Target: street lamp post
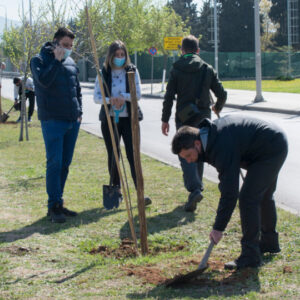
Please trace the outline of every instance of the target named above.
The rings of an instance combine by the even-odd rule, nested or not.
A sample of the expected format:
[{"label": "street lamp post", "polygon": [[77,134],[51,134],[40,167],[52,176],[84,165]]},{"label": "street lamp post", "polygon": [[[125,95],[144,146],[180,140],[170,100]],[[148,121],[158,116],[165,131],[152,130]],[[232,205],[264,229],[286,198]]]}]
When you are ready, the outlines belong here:
[{"label": "street lamp post", "polygon": [[218,19],[217,12],[217,0],[214,0],[214,44],[215,62],[215,70],[218,75],[218,22],[217,17]]},{"label": "street lamp post", "polygon": [[255,33],[255,52],[256,72],[256,96],[254,100],[254,103],[259,102],[263,102],[264,100],[262,94],[261,79],[262,81],[261,62],[261,52],[260,33],[260,29],[259,8],[259,0],[254,0],[254,13]]},{"label": "street lamp post", "polygon": [[29,0],[29,9],[30,19],[29,22],[31,28],[32,25],[32,9],[31,0]]}]

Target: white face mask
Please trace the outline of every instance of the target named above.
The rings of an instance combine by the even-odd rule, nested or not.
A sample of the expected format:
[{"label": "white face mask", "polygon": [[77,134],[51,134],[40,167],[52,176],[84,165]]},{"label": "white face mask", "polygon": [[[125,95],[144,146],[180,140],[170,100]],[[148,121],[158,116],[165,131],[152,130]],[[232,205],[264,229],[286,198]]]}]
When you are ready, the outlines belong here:
[{"label": "white face mask", "polygon": [[63,59],[65,59],[71,55],[72,51],[72,50],[65,48],[64,49],[65,53],[64,51],[64,55]]}]

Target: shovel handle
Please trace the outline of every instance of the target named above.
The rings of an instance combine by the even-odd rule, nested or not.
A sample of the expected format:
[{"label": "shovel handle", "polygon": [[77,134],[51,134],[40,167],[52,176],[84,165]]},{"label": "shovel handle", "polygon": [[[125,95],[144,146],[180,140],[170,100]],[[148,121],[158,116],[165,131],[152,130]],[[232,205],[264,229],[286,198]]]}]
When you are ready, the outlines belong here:
[{"label": "shovel handle", "polygon": [[198,267],[198,271],[199,270],[206,268],[207,262],[214,246],[215,245],[214,241],[211,240],[209,245]]}]

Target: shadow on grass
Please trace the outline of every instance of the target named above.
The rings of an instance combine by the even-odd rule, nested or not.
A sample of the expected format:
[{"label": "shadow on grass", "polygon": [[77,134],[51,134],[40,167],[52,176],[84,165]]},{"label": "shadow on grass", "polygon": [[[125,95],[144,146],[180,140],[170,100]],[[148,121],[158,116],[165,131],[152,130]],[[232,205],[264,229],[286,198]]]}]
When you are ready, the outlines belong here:
[{"label": "shadow on grass", "polygon": [[113,214],[122,212],[125,210],[114,210],[108,211],[103,208],[96,208],[88,210],[79,213],[76,217],[71,218],[69,217],[65,223],[58,224],[56,223],[51,223],[46,216],[27,226],[14,230],[6,232],[0,232],[0,243],[9,242],[13,242],[18,240],[25,239],[35,233],[38,233],[44,235],[49,235],[53,233],[59,232],[72,227],[77,227],[95,222],[102,218],[109,216]]},{"label": "shadow on grass", "polygon": [[70,275],[59,280],[54,281],[54,283],[60,284],[72,279],[75,278],[83,273],[84,273],[89,270],[96,266],[96,263],[93,263],[88,266],[83,268],[76,272]]},{"label": "shadow on grass", "polygon": [[211,296],[223,296],[225,297],[242,296],[250,292],[260,292],[261,287],[258,275],[259,269],[250,269],[246,276],[245,274],[246,270],[233,272],[230,276],[222,279],[216,279],[213,273],[206,273],[204,278],[195,283],[187,284],[183,286],[179,286],[176,288],[167,288],[163,285],[157,286],[150,290],[144,293],[135,293],[127,294],[127,298],[132,299],[146,299],[152,298],[160,300],[164,299],[183,298],[196,299],[205,298],[205,299]]},{"label": "shadow on grass", "polygon": [[[188,224],[195,221],[195,213],[189,213],[185,212],[183,206],[177,206],[174,210],[167,213],[160,214],[153,217],[147,218],[147,228],[148,234],[152,234],[171,229],[172,228]],[[131,237],[129,224],[127,221],[120,230],[120,238],[122,239]],[[138,235],[139,231],[138,221],[138,215],[134,219],[135,228]]]}]

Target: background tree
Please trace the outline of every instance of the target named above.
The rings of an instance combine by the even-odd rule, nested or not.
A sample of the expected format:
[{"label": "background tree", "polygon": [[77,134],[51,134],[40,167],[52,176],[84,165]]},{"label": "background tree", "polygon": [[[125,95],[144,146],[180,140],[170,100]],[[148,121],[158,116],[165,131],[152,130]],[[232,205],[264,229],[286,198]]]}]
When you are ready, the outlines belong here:
[{"label": "background tree", "polygon": [[[52,40],[56,28],[64,24],[55,23],[55,27],[49,20],[49,12],[46,5],[44,6],[32,7],[32,21],[30,25],[29,20],[29,13],[27,12],[21,19],[22,25],[17,27],[12,27],[3,33],[1,45],[3,48],[4,54],[7,56],[23,77],[23,88],[30,73],[30,61],[33,56],[40,51],[41,46],[47,41]],[[25,87],[22,90],[21,112],[20,133],[19,141],[23,141],[24,127],[26,131],[26,139],[29,140],[27,121],[25,91]]]},{"label": "background tree", "polygon": [[219,29],[220,51],[225,52],[254,52],[254,10],[253,6],[254,4],[253,0],[219,0],[220,4]]},{"label": "background tree", "polygon": [[167,6],[168,6],[172,8],[182,19],[186,24],[187,27],[190,27],[190,33],[199,38],[199,37],[201,33],[200,18],[197,11],[197,5],[192,1],[194,0],[169,0]]},{"label": "background tree", "polygon": [[277,30],[279,26],[279,24],[274,24],[271,19],[269,15],[272,5],[272,4],[271,0],[261,0],[259,4],[260,8],[260,12],[262,17],[262,24],[263,32],[261,38],[261,47],[263,51],[273,48],[274,44],[273,39]]},{"label": "background tree", "polygon": [[[279,25],[275,34],[274,35],[273,40],[275,44],[276,48],[277,47],[287,46],[288,42],[288,34],[287,13],[287,1],[279,0],[271,0],[272,4],[269,14],[269,16],[273,22],[274,24],[278,23]],[[298,44],[293,44],[294,49],[300,49],[300,38]],[[298,0],[298,18],[300,18],[300,1]],[[300,36],[300,22],[298,22],[298,33]]]},{"label": "background tree", "polygon": [[[185,24],[179,16],[171,9],[167,7],[158,7],[150,4],[151,2],[144,0],[113,0],[107,1],[98,0],[89,4],[89,11],[97,46],[97,50],[100,57],[104,55],[110,43],[117,39],[123,40],[131,54],[135,51],[146,51],[149,47],[153,46],[157,47],[160,52],[164,53],[163,44],[163,38],[166,36],[181,36],[189,32],[186,28]],[[84,11],[80,11],[76,24],[79,36],[78,43],[82,45],[81,48],[87,50],[89,46],[86,33],[86,19]]]},{"label": "background tree", "polygon": [[212,17],[213,15],[212,8],[210,5],[210,0],[205,0],[201,9],[199,19],[199,29],[200,37],[199,35],[200,40],[199,45],[200,43],[200,49],[206,51],[213,51],[213,44],[212,37],[213,31],[212,33],[213,27],[213,21]]},{"label": "background tree", "polygon": [[279,47],[286,46],[288,42],[287,29],[287,1],[279,0],[271,0],[272,2],[272,6],[270,10],[269,15],[272,21],[279,24],[279,26],[273,38],[276,47]]}]

